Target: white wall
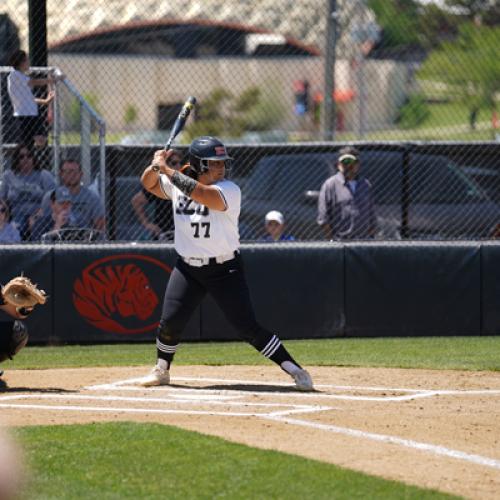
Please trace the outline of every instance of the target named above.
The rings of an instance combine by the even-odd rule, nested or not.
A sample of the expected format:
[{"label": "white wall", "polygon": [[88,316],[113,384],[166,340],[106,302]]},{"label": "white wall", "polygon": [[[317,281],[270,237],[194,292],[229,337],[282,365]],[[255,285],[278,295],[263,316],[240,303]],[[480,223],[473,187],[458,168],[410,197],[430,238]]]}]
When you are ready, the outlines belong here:
[{"label": "white wall", "polygon": [[[118,131],[125,129],[124,116],[127,106],[133,105],[139,113],[134,129],[156,129],[158,104],[183,102],[188,95],[193,95],[202,101],[214,88],[222,87],[237,95],[251,86],[258,86],[280,104],[285,111],[280,126],[287,130],[295,130],[300,126],[293,112],[294,99],[293,82],[300,79],[309,79],[311,91],[323,89],[323,58],[275,58],[265,59],[219,58],[201,60],[122,56],[95,56],[56,54],[50,56],[50,65],[60,67],[82,94],[92,94],[97,97],[99,111],[105,118],[109,132]],[[391,61],[369,61],[364,64],[364,74],[366,85],[366,125],[369,130],[384,128],[390,125],[396,114],[397,108],[404,99],[406,91],[406,70],[404,65]],[[351,102],[343,105],[346,115],[346,125],[348,129],[356,130],[359,114],[358,81],[348,61],[338,60],[336,66],[336,75],[337,88],[344,89],[352,88],[357,94]]]}]

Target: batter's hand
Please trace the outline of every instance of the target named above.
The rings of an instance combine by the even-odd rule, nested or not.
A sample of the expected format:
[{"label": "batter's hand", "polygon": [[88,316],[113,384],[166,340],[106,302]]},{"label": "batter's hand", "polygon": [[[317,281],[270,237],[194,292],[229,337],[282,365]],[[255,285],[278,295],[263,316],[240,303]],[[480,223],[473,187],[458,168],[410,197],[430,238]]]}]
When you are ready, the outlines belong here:
[{"label": "batter's hand", "polygon": [[162,149],[155,152],[153,160],[152,165],[156,165],[160,168],[160,172],[166,173],[166,169],[172,169],[167,164],[168,159],[176,152],[174,150],[170,149],[166,151]]}]

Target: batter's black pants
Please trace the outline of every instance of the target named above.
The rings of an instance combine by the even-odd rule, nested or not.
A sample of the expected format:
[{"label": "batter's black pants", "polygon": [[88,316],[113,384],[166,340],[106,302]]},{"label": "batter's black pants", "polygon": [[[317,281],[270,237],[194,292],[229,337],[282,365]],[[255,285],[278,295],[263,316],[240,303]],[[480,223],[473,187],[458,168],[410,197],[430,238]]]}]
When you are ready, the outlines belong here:
[{"label": "batter's black pants", "polygon": [[179,257],[167,285],[159,331],[161,341],[170,344],[178,342],[187,323],[196,308],[207,293],[211,295],[230,323],[237,331],[240,337],[251,344],[259,350],[263,349],[273,335],[260,326],[256,321],[244,272],[243,263],[239,252],[235,258],[220,264],[215,262],[201,267],[190,266]]}]

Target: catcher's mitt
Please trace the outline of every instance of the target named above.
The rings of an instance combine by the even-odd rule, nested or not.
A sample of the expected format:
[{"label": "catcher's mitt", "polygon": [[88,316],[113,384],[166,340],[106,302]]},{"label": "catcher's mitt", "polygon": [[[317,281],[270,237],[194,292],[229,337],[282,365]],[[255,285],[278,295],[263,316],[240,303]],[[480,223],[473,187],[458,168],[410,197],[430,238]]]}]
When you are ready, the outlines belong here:
[{"label": "catcher's mitt", "polygon": [[40,289],[28,278],[23,276],[19,276],[12,279],[5,285],[1,289],[2,296],[5,303],[10,304],[18,308],[32,308],[39,304],[45,304],[47,297],[45,291]]}]

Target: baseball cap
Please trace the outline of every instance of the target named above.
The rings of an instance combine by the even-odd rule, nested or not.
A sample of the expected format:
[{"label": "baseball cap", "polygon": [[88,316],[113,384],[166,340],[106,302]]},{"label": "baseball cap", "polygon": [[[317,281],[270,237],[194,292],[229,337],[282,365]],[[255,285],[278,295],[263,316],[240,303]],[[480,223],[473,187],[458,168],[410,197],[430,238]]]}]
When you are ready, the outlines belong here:
[{"label": "baseball cap", "polygon": [[284,222],[284,217],[282,213],[278,211],[274,210],[269,212],[268,212],[265,217],[265,222],[275,221],[279,223],[279,224],[283,224]]},{"label": "baseball cap", "polygon": [[64,186],[59,186],[55,191],[55,195],[54,197],[55,201],[60,202],[65,202],[69,201],[72,202],[72,197],[70,192],[68,188]]}]

